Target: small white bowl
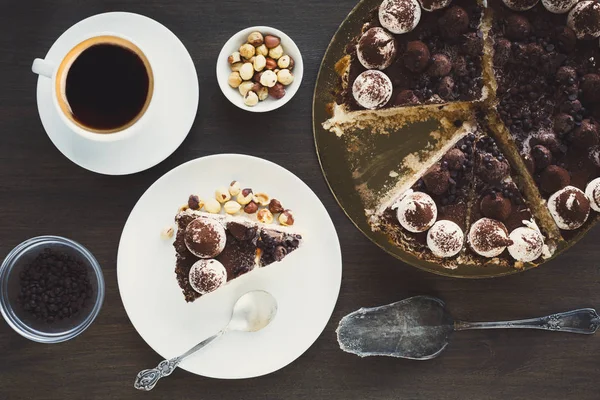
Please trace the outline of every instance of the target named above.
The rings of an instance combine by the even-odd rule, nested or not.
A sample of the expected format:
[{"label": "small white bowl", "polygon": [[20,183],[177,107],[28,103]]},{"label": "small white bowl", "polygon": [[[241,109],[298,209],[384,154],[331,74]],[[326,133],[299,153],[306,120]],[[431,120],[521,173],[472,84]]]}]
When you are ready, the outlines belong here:
[{"label": "small white bowl", "polygon": [[[303,63],[300,50],[291,38],[281,31],[267,26],[254,26],[242,30],[232,36],[224,45],[218,57],[216,66],[217,80],[220,87],[224,95],[228,98],[231,103],[244,110],[254,112],[266,112],[271,111],[280,107],[287,103],[296,93],[301,83],[303,75]],[[288,54],[294,61],[294,67],[292,71],[295,80],[289,85],[285,87],[286,93],[284,97],[280,99],[276,99],[270,96],[265,100],[252,107],[244,105],[243,98],[237,88],[235,89],[228,84],[228,78],[231,72],[230,66],[228,62],[229,55],[238,50],[240,46],[247,42],[248,35],[256,30],[264,35],[270,34],[279,37],[284,50],[284,54]]]}]

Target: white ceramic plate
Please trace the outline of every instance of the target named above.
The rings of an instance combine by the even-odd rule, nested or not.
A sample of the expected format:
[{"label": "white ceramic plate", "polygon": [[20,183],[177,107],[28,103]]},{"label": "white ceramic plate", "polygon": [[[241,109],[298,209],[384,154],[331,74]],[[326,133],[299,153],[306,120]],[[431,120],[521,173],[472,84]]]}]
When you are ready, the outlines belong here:
[{"label": "white ceramic plate", "polygon": [[[244,110],[252,112],[266,112],[274,110],[283,106],[295,95],[301,84],[303,76],[303,62],[300,50],[293,40],[283,32],[277,29],[266,26],[253,26],[242,30],[233,35],[224,45],[217,59],[216,70],[217,80],[220,88],[223,93],[231,103]],[[285,54],[289,55],[294,60],[295,64],[292,72],[294,76],[294,81],[289,85],[285,87],[286,93],[284,97],[280,99],[276,99],[270,96],[265,100],[252,107],[246,106],[238,89],[231,88],[228,83],[228,78],[231,72],[230,66],[228,62],[229,55],[238,50],[247,40],[249,34],[256,31],[266,34],[271,34],[279,37]]]},{"label": "white ceramic plate", "polygon": [[198,107],[199,96],[198,81],[193,61],[181,41],[166,27],[147,17],[136,14],[123,12],[112,12],[93,16],[81,21],[70,28],[59,37],[44,58],[58,64],[67,52],[80,42],[81,37],[101,32],[117,32],[133,40],[142,47],[153,62],[152,66],[155,78],[155,89],[151,105],[147,114],[146,129],[129,138],[113,142],[100,142],[87,140],[68,129],[56,112],[52,102],[53,93],[51,80],[45,77],[38,77],[37,94],[37,104],[43,126],[54,145],[69,159],[76,164],[91,171],[109,175],[119,175],[130,174],[145,170],[164,160],[176,150],[186,137],[194,121]]},{"label": "white ceramic plate", "polygon": [[[289,364],[306,351],[322,332],[331,316],[339,293],[342,268],[340,246],[334,226],[323,204],[307,185],[290,172],[271,162],[250,156],[226,154],[199,158],[177,167],[156,181],[138,201],[124,227],[118,251],[118,282],[123,303],[133,325],[145,341],[165,359],[177,356],[227,325],[235,300],[248,291],[260,289],[272,293],[278,301],[278,313],[271,325],[256,333],[228,333],[181,363],[180,367],[199,375],[218,378],[248,378],[271,373]],[[160,231],[173,222],[179,205],[185,204],[189,195],[195,193],[205,198],[213,195],[216,188],[229,185],[232,180],[237,180],[245,187],[264,192],[278,199],[295,213],[295,227],[304,237],[303,245],[280,262],[238,278],[214,293],[202,297],[192,303],[186,303],[175,277],[175,252],[171,240],[160,239]],[[140,370],[155,365],[140,365]]]}]

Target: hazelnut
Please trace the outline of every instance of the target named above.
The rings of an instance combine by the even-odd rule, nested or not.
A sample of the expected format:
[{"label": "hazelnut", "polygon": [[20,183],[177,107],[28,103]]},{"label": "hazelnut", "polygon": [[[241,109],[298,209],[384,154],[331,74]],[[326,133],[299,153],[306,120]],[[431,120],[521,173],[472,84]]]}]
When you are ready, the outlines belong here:
[{"label": "hazelnut", "polygon": [[262,45],[264,40],[263,36],[260,32],[256,31],[251,33],[250,33],[247,40],[248,43],[256,47]]},{"label": "hazelnut", "polygon": [[280,214],[278,219],[280,224],[284,226],[290,226],[294,224],[294,220],[293,215],[291,210],[285,210]]},{"label": "hazelnut", "polygon": [[227,188],[223,187],[219,187],[215,192],[215,199],[221,203],[225,203],[231,199],[231,196]]},{"label": "hazelnut", "polygon": [[260,79],[262,75],[263,72],[257,72],[253,77],[253,81],[259,83],[260,83]]},{"label": "hazelnut", "polygon": [[237,196],[240,192],[241,190],[239,182],[235,181],[232,181],[230,184],[229,189],[228,189],[231,196]]},{"label": "hazelnut", "polygon": [[242,82],[243,81],[239,73],[240,72],[231,72],[228,79],[228,84],[233,88],[238,88],[239,86]]},{"label": "hazelnut", "polygon": [[269,95],[275,98],[276,99],[280,99],[284,97],[286,93],[285,88],[281,83],[276,83],[274,86],[268,89]]},{"label": "hazelnut", "polygon": [[292,69],[289,67],[294,65],[293,64],[291,57],[289,55],[285,55],[281,57],[277,62],[278,67],[282,69]]},{"label": "hazelnut", "polygon": [[277,82],[277,76],[273,71],[267,70],[262,73],[260,80],[260,84],[269,88],[274,87]]},{"label": "hazelnut", "polygon": [[228,58],[229,65],[230,64],[232,64],[237,63],[241,61],[241,56],[239,52],[233,52]]},{"label": "hazelnut", "polygon": [[255,55],[255,48],[253,45],[246,43],[240,47],[239,52],[242,57],[246,59],[249,59]]},{"label": "hazelnut", "polygon": [[168,226],[163,229],[160,234],[161,238],[166,240],[167,239],[171,238],[174,234],[174,230],[172,226]]},{"label": "hazelnut", "polygon": [[244,63],[240,62],[236,62],[238,63],[231,64],[230,67],[233,72],[239,72]]},{"label": "hazelnut", "polygon": [[193,210],[200,210],[204,205],[204,203],[200,197],[196,195],[190,195],[188,199],[188,207]]},{"label": "hazelnut", "polygon": [[221,205],[216,199],[210,198],[206,200],[205,206],[205,210],[210,213],[214,214],[218,214],[219,213],[221,209]]},{"label": "hazelnut", "polygon": [[247,92],[251,91],[254,85],[254,83],[250,81],[244,81],[238,88],[238,89],[241,95],[244,96],[248,93]]},{"label": "hazelnut", "polygon": [[229,201],[225,203],[223,207],[225,212],[230,215],[238,213],[241,209],[241,205],[238,202],[234,201]]},{"label": "hazelnut", "polygon": [[269,52],[269,56],[274,59],[277,60],[281,57],[283,56],[283,49],[281,45],[279,45],[273,48],[270,48]]},{"label": "hazelnut", "polygon": [[288,69],[281,69],[277,74],[277,81],[286,86],[292,83],[294,79],[294,77]]},{"label": "hazelnut", "polygon": [[256,92],[258,96],[259,100],[259,101],[263,101],[267,99],[269,95],[268,88],[261,85],[260,84],[260,89],[257,91]]},{"label": "hazelnut", "polygon": [[262,209],[258,211],[257,215],[257,219],[258,221],[266,224],[270,224],[273,222],[274,218],[272,213],[267,209]]},{"label": "hazelnut", "polygon": [[266,69],[271,70],[273,70],[277,68],[278,64],[278,62],[272,58],[268,57],[266,59]]},{"label": "hazelnut", "polygon": [[258,204],[253,201],[250,201],[244,208],[244,212],[248,214],[253,214],[257,212],[258,210]]},{"label": "hazelnut", "polygon": [[265,68],[266,64],[266,58],[262,55],[258,55],[254,57],[254,59],[253,66],[255,71],[259,72],[263,70]]},{"label": "hazelnut", "polygon": [[254,195],[253,200],[255,202],[261,205],[262,206],[268,206],[270,202],[270,197],[265,193],[258,193]]},{"label": "hazelnut", "polygon": [[265,44],[267,48],[271,49],[276,47],[280,45],[280,40],[278,37],[271,35],[266,35],[264,38],[264,44]]},{"label": "hazelnut", "polygon": [[243,80],[250,80],[254,74],[254,68],[252,64],[248,62],[243,64],[239,72],[240,75]]},{"label": "hazelnut", "polygon": [[242,205],[246,205],[251,201],[253,200],[253,194],[252,189],[248,188],[244,188],[238,195],[237,198],[237,202],[241,204]]},{"label": "hazelnut", "polygon": [[276,199],[272,199],[269,204],[268,207],[270,211],[274,214],[280,213],[284,211],[284,210],[280,202]]},{"label": "hazelnut", "polygon": [[257,55],[262,55],[266,57],[268,54],[268,48],[263,44],[259,46],[255,49]]},{"label": "hazelnut", "polygon": [[244,97],[244,104],[251,107],[256,105],[259,101],[258,94],[253,91],[248,91]]}]

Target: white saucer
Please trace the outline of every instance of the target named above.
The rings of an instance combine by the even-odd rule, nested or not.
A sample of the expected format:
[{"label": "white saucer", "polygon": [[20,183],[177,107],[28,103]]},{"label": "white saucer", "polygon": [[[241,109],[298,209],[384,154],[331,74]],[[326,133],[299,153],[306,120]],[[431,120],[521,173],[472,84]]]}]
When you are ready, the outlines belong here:
[{"label": "white saucer", "polygon": [[198,107],[199,95],[198,79],[192,59],[183,44],[171,31],[161,24],[147,17],[136,14],[123,12],[112,12],[93,16],[79,22],[62,34],[48,52],[45,58],[57,64],[67,52],[79,42],[81,37],[90,34],[111,31],[121,33],[138,43],[153,62],[152,66],[155,77],[155,88],[152,107],[155,111],[151,114],[147,114],[146,129],[127,139],[114,142],[102,142],[90,141],[69,130],[56,113],[51,99],[53,89],[50,78],[38,77],[37,96],[37,103],[43,126],[54,145],[69,159],[76,164],[94,172],[110,175],[120,175],[136,173],[150,168],[164,160],[178,148],[187,135],[194,121]]},{"label": "white saucer", "polygon": [[[305,352],[320,335],[330,318],[339,294],[342,269],[340,245],[334,226],[323,204],[307,185],[290,172],[271,162],[250,156],[228,154],[199,158],[177,167],[156,181],[138,201],[126,222],[119,245],[117,271],[121,297],[129,318],[143,339],[164,358],[178,356],[205,338],[219,331],[229,320],[234,302],[245,292],[260,289],[272,293],[278,301],[278,314],[270,325],[256,333],[228,333],[182,362],[179,366],[193,373],[209,377],[230,379],[255,377],[273,372],[289,364]],[[232,180],[238,180],[243,187],[249,187],[279,199],[284,207],[293,209],[295,218],[294,228],[303,234],[303,245],[280,262],[234,280],[224,287],[191,303],[186,303],[174,273],[175,253],[171,240],[160,239],[160,231],[173,224],[178,207],[185,203],[192,192],[206,198],[213,195],[216,188],[229,185]],[[140,370],[155,365],[138,365]]]}]

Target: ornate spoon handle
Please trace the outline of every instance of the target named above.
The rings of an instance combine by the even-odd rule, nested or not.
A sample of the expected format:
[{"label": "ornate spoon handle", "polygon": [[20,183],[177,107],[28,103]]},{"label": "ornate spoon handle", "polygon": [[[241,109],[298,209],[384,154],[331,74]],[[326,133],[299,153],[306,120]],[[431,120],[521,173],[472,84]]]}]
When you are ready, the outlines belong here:
[{"label": "ornate spoon handle", "polygon": [[491,322],[476,322],[456,321],[454,327],[457,331],[473,329],[489,329],[512,328],[539,329],[544,330],[566,332],[584,334],[594,334],[600,325],[600,318],[595,310],[591,308],[585,308],[566,312],[554,314],[548,316],[522,320]]},{"label": "ornate spoon handle", "polygon": [[224,329],[218,333],[206,339],[195,346],[182,355],[166,360],[161,361],[156,368],[143,370],[138,373],[134,383],[134,387],[139,390],[149,391],[153,389],[159,380],[164,377],[169,376],[177,367],[182,360],[207,345],[215,339],[221,336],[225,331]]}]

